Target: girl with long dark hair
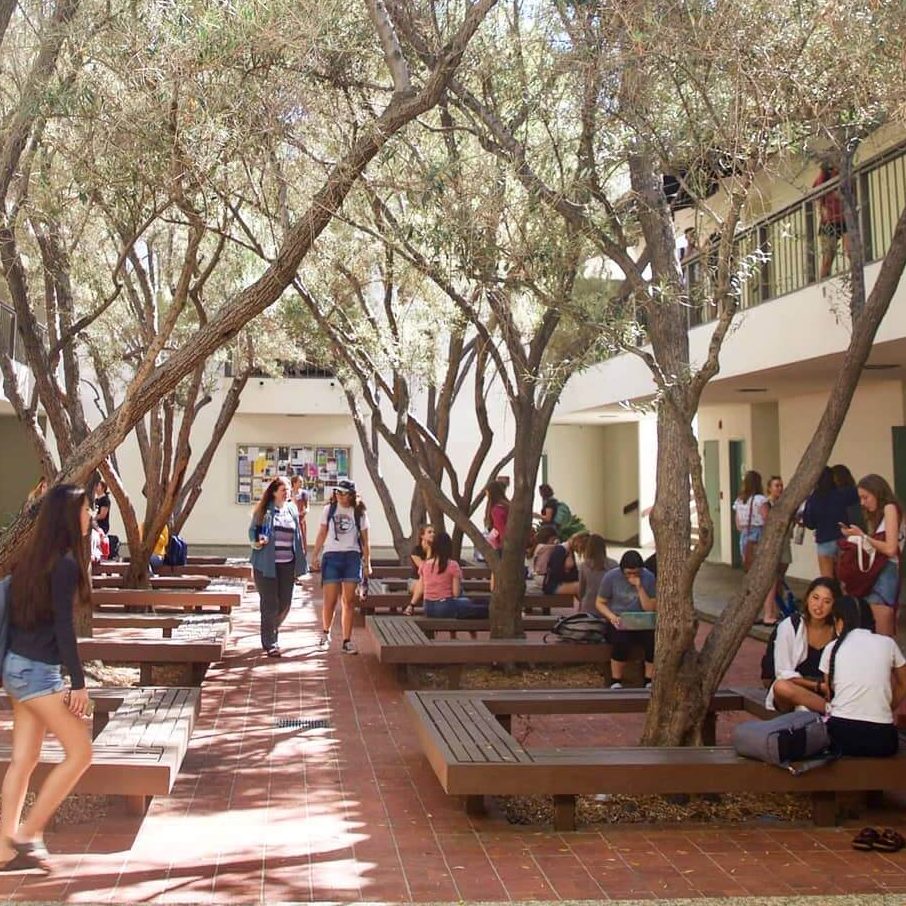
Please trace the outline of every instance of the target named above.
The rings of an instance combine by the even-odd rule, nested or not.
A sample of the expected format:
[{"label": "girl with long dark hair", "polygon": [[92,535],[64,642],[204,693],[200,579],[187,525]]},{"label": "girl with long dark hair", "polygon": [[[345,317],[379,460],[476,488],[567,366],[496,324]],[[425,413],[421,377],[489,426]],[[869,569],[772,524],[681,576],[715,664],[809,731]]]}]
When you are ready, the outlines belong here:
[{"label": "girl with long dark hair", "polygon": [[799,705],[820,713],[824,713],[826,690],[820,668],[820,662],[823,651],[834,638],[834,626],[833,609],[840,595],[839,585],[834,579],[820,576],[810,583],[806,592],[803,613],[786,618],[779,623],[773,645],[775,679],[768,691],[765,702],[766,708],[789,712]]},{"label": "girl with long dark hair", "polygon": [[501,482],[496,480],[489,483],[486,490],[487,497],[484,521],[488,539],[492,547],[498,551],[502,549],[509,514],[510,502],[506,494],[506,486]]},{"label": "girl with long dark hair", "polygon": [[462,595],[462,571],[460,565],[453,557],[453,546],[451,537],[446,532],[435,534],[429,557],[424,561],[419,569],[419,578],[412,592],[412,607],[419,597],[423,597],[425,615],[429,617],[452,618],[464,619],[469,618],[487,618],[489,611],[488,605],[477,603]]},{"label": "girl with long dark hair", "polygon": [[819,574],[832,578],[836,576],[836,561],[841,522],[850,522],[851,518],[847,514],[848,509],[858,505],[859,498],[849,469],[841,464],[823,469],[813,493],[807,498],[803,515],[803,520],[806,527],[814,530]]},{"label": "girl with long dark hair", "polygon": [[857,489],[865,527],[843,524],[839,528],[845,537],[855,536],[864,539],[863,543],[874,549],[876,555],[888,558],[866,598],[871,607],[877,631],[892,638],[896,635],[895,624],[900,585],[899,560],[906,538],[902,506],[887,481],[879,475],[869,474],[859,481]]},{"label": "girl with long dark hair", "polygon": [[748,570],[756,548],[761,539],[768,512],[768,503],[764,494],[761,474],[753,469],[745,473],[739,495],[733,503],[736,527],[739,533],[739,548],[744,570]]},{"label": "girl with long dark hair", "polygon": [[[0,872],[43,867],[48,854],[42,839],[45,826],[92,761],[91,738],[81,719],[89,709],[89,700],[76,640],[75,606],[91,607],[86,538],[90,529],[91,511],[87,493],[72,484],[57,485],[45,494],[37,518],[33,541],[13,568],[9,590],[9,643],[3,662],[3,684],[13,704],[12,757],[2,785],[2,817],[0,821]],[[26,793],[47,730],[60,741],[65,758],[50,771],[25,821],[20,821]],[[70,687],[67,693],[61,669],[65,665],[70,676]]]},{"label": "girl with long dark hair", "polygon": [[861,612],[858,600],[850,596],[842,596],[832,609],[838,640],[825,648],[821,658],[820,669],[825,678],[829,701],[827,728],[835,748],[843,755],[870,757],[888,757],[898,753],[899,739],[892,712],[906,697],[906,659],[893,639],[862,628]]},{"label": "girl with long dark hair", "polygon": [[282,650],[279,646],[279,630],[290,610],[295,579],[307,572],[307,562],[301,535],[299,513],[294,503],[289,499],[290,483],[284,476],[271,480],[253,511],[248,533],[252,547],[251,560],[255,585],[259,595],[261,646],[266,655],[273,658],[282,656]]}]

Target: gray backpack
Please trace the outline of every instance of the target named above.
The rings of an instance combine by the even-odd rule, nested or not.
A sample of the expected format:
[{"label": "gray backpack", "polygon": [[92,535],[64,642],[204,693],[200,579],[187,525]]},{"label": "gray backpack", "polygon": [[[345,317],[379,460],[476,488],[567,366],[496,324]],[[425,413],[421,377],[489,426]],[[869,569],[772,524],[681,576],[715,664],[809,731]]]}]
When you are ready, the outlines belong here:
[{"label": "gray backpack", "polygon": [[557,640],[592,644],[604,643],[607,639],[607,628],[609,624],[601,618],[593,614],[587,613],[576,613],[559,618],[554,625],[549,633],[543,637],[546,643],[551,635]]},{"label": "gray backpack", "polygon": [[737,754],[772,764],[785,767],[790,763],[814,757],[830,747],[830,738],[823,718],[814,712],[794,711],[769,720],[753,720],[737,725],[733,732],[733,746]]}]

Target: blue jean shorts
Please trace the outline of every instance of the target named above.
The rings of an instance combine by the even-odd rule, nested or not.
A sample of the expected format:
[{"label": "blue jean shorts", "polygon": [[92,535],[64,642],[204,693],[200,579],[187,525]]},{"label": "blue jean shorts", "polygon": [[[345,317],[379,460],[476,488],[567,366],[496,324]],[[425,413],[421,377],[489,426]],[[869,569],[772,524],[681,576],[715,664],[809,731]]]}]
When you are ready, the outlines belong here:
[{"label": "blue jean shorts", "polygon": [[866,598],[869,603],[876,604],[883,604],[892,607],[896,606],[899,587],[899,574],[896,562],[890,559],[884,566],[878,575],[874,585]]},{"label": "blue jean shorts", "polygon": [[761,540],[763,533],[763,526],[754,526],[743,530],[739,534],[739,547],[740,555],[744,560],[745,556],[746,543],[750,542],[756,543]]},{"label": "blue jean shorts", "polygon": [[324,553],[321,562],[321,584],[354,583],[360,582],[362,578],[362,556],[360,551],[341,551]]},{"label": "blue jean shorts", "polygon": [[28,658],[10,651],[4,658],[2,674],[3,685],[10,697],[20,702],[60,692],[65,688],[59,664],[50,664]]},{"label": "blue jean shorts", "polygon": [[820,542],[816,543],[817,555],[822,557],[835,558],[839,550],[837,539],[830,541]]}]

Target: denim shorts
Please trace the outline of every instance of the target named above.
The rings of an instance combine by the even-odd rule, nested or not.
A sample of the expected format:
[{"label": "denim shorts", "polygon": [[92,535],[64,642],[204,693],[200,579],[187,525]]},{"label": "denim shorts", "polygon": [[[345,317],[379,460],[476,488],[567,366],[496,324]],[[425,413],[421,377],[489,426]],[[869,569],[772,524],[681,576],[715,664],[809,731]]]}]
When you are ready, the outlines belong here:
[{"label": "denim shorts", "polygon": [[341,551],[324,553],[321,560],[321,585],[334,584],[346,582],[357,583],[362,580],[362,556],[360,551]]},{"label": "denim shorts", "polygon": [[889,560],[884,566],[878,575],[874,585],[866,598],[869,603],[876,604],[882,604],[892,607],[896,607],[900,581],[896,561]]},{"label": "denim shorts", "polygon": [[4,658],[2,674],[3,685],[10,697],[20,702],[60,692],[65,688],[59,664],[50,664],[28,658],[10,651]]},{"label": "denim shorts", "polygon": [[739,534],[739,547],[740,555],[744,560],[746,544],[749,542],[757,543],[761,540],[763,533],[763,526],[754,526],[743,530]]},{"label": "denim shorts", "polygon": [[830,541],[820,542],[816,543],[817,555],[822,557],[835,558],[839,550],[837,539]]}]

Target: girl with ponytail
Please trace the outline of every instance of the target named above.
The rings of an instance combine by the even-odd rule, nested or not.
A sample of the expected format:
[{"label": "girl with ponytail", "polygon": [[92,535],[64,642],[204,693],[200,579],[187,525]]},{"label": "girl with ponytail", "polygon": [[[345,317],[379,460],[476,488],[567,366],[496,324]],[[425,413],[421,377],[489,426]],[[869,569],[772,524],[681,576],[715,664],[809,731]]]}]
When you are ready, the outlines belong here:
[{"label": "girl with ponytail", "polygon": [[894,640],[862,628],[861,611],[858,599],[844,595],[834,604],[833,613],[837,640],[824,648],[820,668],[825,677],[829,703],[828,730],[835,748],[843,755],[867,757],[886,757],[895,755],[898,750],[898,734],[894,723],[893,712],[906,695],[906,660]]}]

